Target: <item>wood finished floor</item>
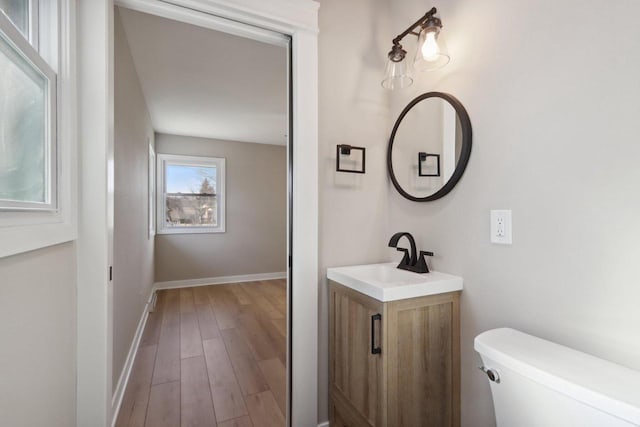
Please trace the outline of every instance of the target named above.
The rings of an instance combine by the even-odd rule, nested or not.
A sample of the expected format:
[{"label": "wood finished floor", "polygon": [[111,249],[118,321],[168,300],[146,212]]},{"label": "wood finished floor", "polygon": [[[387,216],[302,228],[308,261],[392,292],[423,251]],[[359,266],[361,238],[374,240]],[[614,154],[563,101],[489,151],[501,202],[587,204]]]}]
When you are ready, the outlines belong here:
[{"label": "wood finished floor", "polygon": [[155,312],[149,315],[116,424],[117,427],[227,427],[266,426],[281,427],[285,426],[286,340],[286,280],[271,280],[238,284],[218,285],[159,291]]}]

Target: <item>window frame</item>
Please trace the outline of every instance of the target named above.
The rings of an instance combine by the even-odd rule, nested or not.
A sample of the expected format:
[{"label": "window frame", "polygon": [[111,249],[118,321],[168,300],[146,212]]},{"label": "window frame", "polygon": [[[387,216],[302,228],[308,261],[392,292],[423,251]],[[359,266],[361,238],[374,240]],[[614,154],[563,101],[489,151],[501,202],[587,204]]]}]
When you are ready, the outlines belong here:
[{"label": "window frame", "polygon": [[149,138],[147,138],[149,151],[148,156],[148,211],[148,226],[149,230],[148,238],[151,239],[155,236],[156,232],[156,155],[154,147]]},{"label": "window frame", "polygon": [[41,0],[29,0],[28,11],[28,36],[30,44],[37,50],[39,51],[40,33],[40,9],[39,5]]},{"label": "window frame", "polygon": [[[45,202],[34,202],[0,199],[0,211],[57,211],[58,207],[57,193],[58,188],[57,147],[58,143],[57,130],[57,75],[51,66],[42,58],[38,52],[4,13],[0,13],[0,37],[13,49],[13,53],[21,57],[46,79],[45,103],[46,107],[45,118]],[[29,34],[33,33],[31,29],[33,19],[29,16]]]},{"label": "window frame", "polygon": [[[157,234],[191,234],[222,233],[226,233],[226,159],[222,157],[200,156],[193,156],[166,154],[157,153],[157,186],[156,197],[157,201],[156,208],[157,215],[156,220],[156,230]],[[210,167],[216,167],[216,190],[218,214],[218,225],[214,227],[206,227],[200,226],[196,227],[184,226],[167,226],[166,221],[166,169],[167,165],[176,165]]]},{"label": "window frame", "polygon": [[18,254],[75,240],[78,234],[77,217],[77,178],[78,170],[77,135],[76,54],[77,49],[76,36],[75,0],[30,0],[31,10],[37,12],[37,16],[30,16],[29,20],[30,26],[38,26],[29,30],[29,37],[37,37],[33,45],[3,13],[1,18],[5,18],[10,25],[9,29],[3,28],[5,34],[15,29],[17,43],[27,43],[52,70],[57,76],[51,87],[55,94],[51,99],[55,108],[55,120],[52,116],[51,125],[56,127],[52,133],[55,143],[55,152],[51,153],[52,184],[55,192],[56,209],[0,209],[0,258]]}]

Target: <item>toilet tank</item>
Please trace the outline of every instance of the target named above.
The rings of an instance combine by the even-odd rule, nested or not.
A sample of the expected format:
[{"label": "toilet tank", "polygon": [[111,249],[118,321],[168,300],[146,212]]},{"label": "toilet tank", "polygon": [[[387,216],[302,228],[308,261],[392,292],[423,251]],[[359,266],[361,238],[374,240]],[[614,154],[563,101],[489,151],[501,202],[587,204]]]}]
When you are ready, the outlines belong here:
[{"label": "toilet tank", "polygon": [[476,351],[481,355],[484,370],[496,381],[490,381],[498,427],[615,427],[640,426],[640,372],[613,363],[512,329],[502,328],[488,331],[476,336],[474,346]]}]

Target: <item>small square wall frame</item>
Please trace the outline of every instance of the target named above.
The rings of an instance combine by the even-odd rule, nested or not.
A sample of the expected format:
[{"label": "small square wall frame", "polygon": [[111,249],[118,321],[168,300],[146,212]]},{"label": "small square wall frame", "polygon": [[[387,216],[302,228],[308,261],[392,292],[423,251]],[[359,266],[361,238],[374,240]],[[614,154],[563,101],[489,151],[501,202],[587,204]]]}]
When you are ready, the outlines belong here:
[{"label": "small square wall frame", "polygon": [[[418,152],[418,176],[423,177],[440,177],[440,154],[431,154],[424,152]],[[430,157],[434,157],[436,160],[436,174],[431,174],[423,173],[422,163]]]},{"label": "small square wall frame", "polygon": [[[366,151],[364,147],[359,147],[343,144],[337,145],[336,158],[336,172],[357,173],[364,174],[366,169],[365,154]],[[341,159],[344,156],[350,156],[353,150],[361,151],[363,153],[361,154],[362,164],[361,169],[345,169],[341,167]]]}]

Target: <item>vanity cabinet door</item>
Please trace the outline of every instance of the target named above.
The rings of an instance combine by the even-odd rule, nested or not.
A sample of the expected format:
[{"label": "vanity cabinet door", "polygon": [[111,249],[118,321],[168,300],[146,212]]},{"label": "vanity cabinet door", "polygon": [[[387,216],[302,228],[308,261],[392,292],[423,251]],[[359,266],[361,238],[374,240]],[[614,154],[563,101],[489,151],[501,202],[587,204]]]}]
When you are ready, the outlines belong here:
[{"label": "vanity cabinet door", "polygon": [[348,423],[339,410],[334,404],[332,404],[330,410],[331,421],[330,426],[333,427],[349,427]]},{"label": "vanity cabinet door", "polygon": [[[372,351],[372,347],[382,347],[383,333],[383,323],[382,318],[384,305],[378,301],[334,283],[330,281],[330,390],[332,402],[332,425],[347,425],[351,427],[384,425],[383,385],[383,367],[384,347],[380,353]],[[338,416],[336,408],[341,408],[343,416]]]},{"label": "vanity cabinet door", "polygon": [[388,426],[399,426],[456,427],[460,425],[460,415],[459,330],[459,293],[453,293],[395,301],[387,303],[387,323],[388,401]]}]

